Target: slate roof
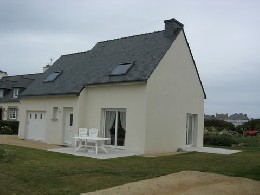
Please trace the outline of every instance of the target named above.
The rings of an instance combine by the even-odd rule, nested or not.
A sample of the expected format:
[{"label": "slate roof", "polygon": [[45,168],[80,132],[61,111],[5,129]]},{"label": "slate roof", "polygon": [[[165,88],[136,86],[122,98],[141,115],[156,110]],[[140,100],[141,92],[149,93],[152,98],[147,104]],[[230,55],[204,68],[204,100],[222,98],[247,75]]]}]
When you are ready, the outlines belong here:
[{"label": "slate roof", "polygon": [[[128,82],[146,82],[180,32],[183,28],[182,24],[175,20],[172,21],[175,22],[173,27],[169,26],[169,28],[174,28],[174,32],[170,36],[166,36],[165,30],[156,32],[132,36],[107,41],[99,42],[89,51],[78,53],[63,55],[46,71],[21,94],[21,97],[48,96],[53,95],[78,95],[86,85],[106,84]],[[125,75],[111,76],[111,72],[121,63],[125,63],[126,62],[135,63]],[[53,82],[43,82],[49,75],[56,71],[63,71]],[[171,22],[171,19],[164,23]]]},{"label": "slate roof", "polygon": [[19,88],[21,92],[27,88],[40,74],[40,73],[38,74],[29,74],[23,75],[9,76],[5,76],[0,79],[0,89],[4,90],[4,94],[3,98],[0,98],[0,103],[3,102],[15,102],[20,100],[18,99],[14,99],[12,98],[13,94],[13,89],[15,88]]}]

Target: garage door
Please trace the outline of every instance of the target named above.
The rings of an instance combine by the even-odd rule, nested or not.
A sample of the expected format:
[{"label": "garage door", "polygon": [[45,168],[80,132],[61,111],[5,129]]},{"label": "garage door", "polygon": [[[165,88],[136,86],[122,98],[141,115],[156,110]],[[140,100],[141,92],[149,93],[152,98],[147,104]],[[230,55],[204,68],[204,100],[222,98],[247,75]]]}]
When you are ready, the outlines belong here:
[{"label": "garage door", "polygon": [[46,131],[46,113],[44,112],[35,111],[32,111],[28,112],[28,122],[27,135],[27,139],[37,140],[44,141],[45,141]]}]

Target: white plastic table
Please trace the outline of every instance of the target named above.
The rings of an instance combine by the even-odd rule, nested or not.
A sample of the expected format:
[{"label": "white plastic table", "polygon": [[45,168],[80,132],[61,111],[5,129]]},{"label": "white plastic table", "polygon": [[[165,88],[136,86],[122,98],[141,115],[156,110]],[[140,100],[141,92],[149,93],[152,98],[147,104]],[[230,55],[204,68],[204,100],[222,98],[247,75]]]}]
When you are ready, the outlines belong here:
[{"label": "white plastic table", "polygon": [[[96,156],[98,152],[98,148],[101,148],[104,152],[108,153],[104,146],[104,141],[110,140],[110,138],[97,137],[91,136],[86,136],[82,137],[78,136],[76,136],[72,138],[76,139],[75,140],[75,147],[76,145],[76,140],[80,140],[78,147],[75,148],[75,151],[78,151],[81,147],[86,147],[87,146],[86,143],[89,141],[93,141],[95,144],[95,150]],[[82,145],[82,144],[81,140],[85,141],[85,145],[86,146]]]}]

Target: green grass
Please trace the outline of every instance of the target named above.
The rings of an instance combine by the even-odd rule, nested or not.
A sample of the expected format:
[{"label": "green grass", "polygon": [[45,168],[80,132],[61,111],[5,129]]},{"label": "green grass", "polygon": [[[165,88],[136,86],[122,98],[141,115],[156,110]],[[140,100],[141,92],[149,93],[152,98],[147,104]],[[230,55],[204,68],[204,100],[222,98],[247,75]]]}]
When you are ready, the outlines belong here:
[{"label": "green grass", "polygon": [[5,145],[0,147],[5,147],[12,150],[15,150],[16,156],[15,160],[11,162],[6,162],[0,159],[0,193],[5,194],[78,194],[82,192],[88,192],[119,185],[126,183],[160,176],[181,171],[188,170],[218,173],[230,176],[243,177],[250,178],[256,180],[260,180],[260,152],[259,148],[252,148],[236,154],[228,155],[197,153],[187,153],[176,155],[152,158],[138,157],[130,157],[104,160],[100,160],[82,157],[77,157],[69,155],[49,152],[35,149],[13,146],[9,146]]}]

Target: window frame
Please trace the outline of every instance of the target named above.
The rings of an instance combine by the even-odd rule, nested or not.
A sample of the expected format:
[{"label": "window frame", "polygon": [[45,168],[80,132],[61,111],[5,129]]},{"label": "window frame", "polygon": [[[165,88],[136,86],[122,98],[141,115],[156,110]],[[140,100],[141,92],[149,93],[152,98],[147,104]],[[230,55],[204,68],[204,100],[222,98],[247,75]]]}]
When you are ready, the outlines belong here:
[{"label": "window frame", "polygon": [[17,99],[19,95],[20,89],[18,88],[13,88],[13,94],[12,98],[15,99]]},{"label": "window frame", "polygon": [[[134,63],[132,62],[123,62],[125,63],[120,63],[114,68],[110,74],[110,76],[115,76],[126,75],[131,68],[133,67]],[[123,69],[124,68],[126,69]],[[121,69],[123,70],[120,70]]]},{"label": "window frame", "polygon": [[53,72],[47,76],[47,78],[42,82],[52,82],[56,80],[62,72],[63,71],[55,71]]},{"label": "window frame", "polygon": [[17,119],[17,108],[11,108],[13,107],[9,108],[8,109],[8,119],[15,120]]}]

